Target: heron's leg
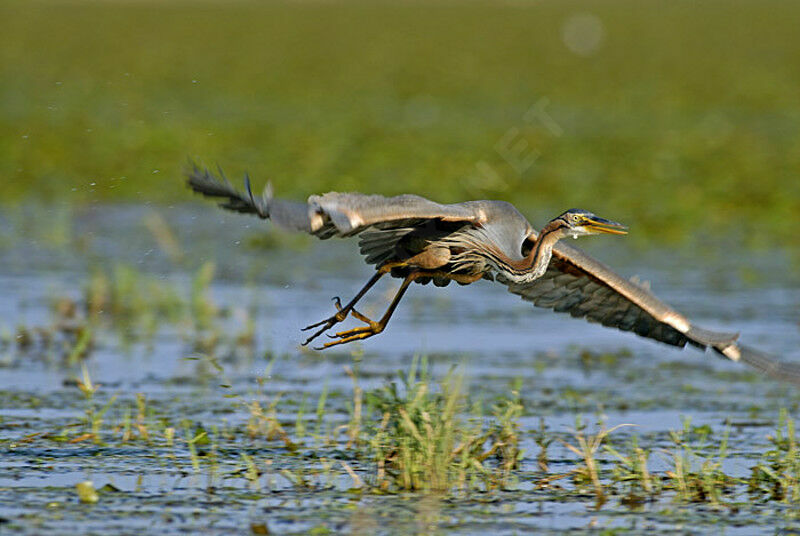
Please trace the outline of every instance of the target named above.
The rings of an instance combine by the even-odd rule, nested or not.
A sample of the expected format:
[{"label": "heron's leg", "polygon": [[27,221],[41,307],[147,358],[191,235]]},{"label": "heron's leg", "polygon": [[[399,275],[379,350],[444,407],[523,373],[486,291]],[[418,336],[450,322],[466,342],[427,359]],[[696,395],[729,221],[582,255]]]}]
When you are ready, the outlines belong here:
[{"label": "heron's leg", "polygon": [[403,263],[398,262],[383,264],[370,279],[354,297],[354,298],[343,307],[338,297],[333,298],[337,309],[337,313],[330,317],[321,321],[302,328],[303,332],[321,326],[323,326],[301,344],[304,346],[307,345],[313,340],[336,324],[345,320],[350,312],[356,304],[377,282],[383,275],[391,271],[392,268],[403,265]]},{"label": "heron's leg", "polygon": [[[441,271],[427,271],[423,272],[416,272],[412,274],[414,279],[421,277],[439,277],[449,279],[465,285],[477,281],[483,277],[483,273],[475,274],[454,274]],[[352,307],[349,315],[369,325],[375,324],[374,321],[353,307]]]},{"label": "heron's leg", "polygon": [[302,343],[303,346],[307,345],[313,340],[337,323],[344,321],[350,311],[355,305],[378,280],[383,276],[385,272],[377,271],[355,296],[352,300],[343,307],[338,297],[333,298],[337,309],[337,313],[330,317],[321,321],[302,328],[303,332],[320,326],[323,326]]},{"label": "heron's leg", "polygon": [[334,346],[370,337],[381,333],[385,328],[393,313],[399,304],[403,296],[414,279],[424,274],[421,272],[411,272],[404,280],[386,311],[380,321],[376,322],[352,309],[350,313],[357,318],[367,323],[367,325],[336,333],[333,337],[339,339],[328,343],[316,349],[325,349]]}]

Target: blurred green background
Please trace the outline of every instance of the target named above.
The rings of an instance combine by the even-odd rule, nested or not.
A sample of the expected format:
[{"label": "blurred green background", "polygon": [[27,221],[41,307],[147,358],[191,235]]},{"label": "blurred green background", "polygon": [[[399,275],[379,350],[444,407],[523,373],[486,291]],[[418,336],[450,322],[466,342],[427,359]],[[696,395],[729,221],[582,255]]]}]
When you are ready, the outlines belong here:
[{"label": "blurred green background", "polygon": [[800,246],[800,3],[789,1],[652,1],[647,0],[393,3],[359,2],[160,2],[138,1],[58,2],[4,0],[0,5],[0,175],[4,202],[180,202],[196,200],[180,179],[188,158],[223,167],[231,178],[247,170],[258,186],[269,177],[280,194],[297,198],[332,189],[391,193],[414,192],[445,202],[484,197],[512,200],[530,213],[539,225],[566,207],[579,206],[630,224],[634,242],[694,243],[724,235],[748,245]]}]

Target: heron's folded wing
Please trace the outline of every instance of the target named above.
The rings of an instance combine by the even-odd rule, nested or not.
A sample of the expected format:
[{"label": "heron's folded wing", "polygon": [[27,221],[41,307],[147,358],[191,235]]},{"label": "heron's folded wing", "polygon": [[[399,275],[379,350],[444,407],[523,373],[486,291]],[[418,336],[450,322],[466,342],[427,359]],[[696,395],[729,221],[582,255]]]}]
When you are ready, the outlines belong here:
[{"label": "heron's folded wing", "polygon": [[406,228],[418,225],[426,220],[477,222],[484,221],[481,211],[468,203],[446,205],[437,203],[419,196],[409,194],[392,197],[354,193],[344,193],[332,192],[321,195],[311,195],[306,203],[275,199],[268,186],[261,196],[252,195],[247,177],[245,181],[246,191],[241,193],[229,183],[220,172],[221,179],[209,171],[193,165],[188,172],[188,185],[195,191],[207,196],[223,198],[222,207],[244,213],[253,213],[264,219],[271,219],[278,225],[287,229],[308,232],[323,239],[335,236],[351,236],[368,229],[385,229]]},{"label": "heron's folded wing", "polygon": [[701,328],[657,298],[645,287],[621,276],[604,264],[581,250],[564,243],[555,245],[551,262],[545,274],[539,279],[526,283],[516,283],[497,277],[508,286],[509,291],[538,306],[568,313],[574,317],[584,317],[589,321],[616,328],[669,344],[682,347],[688,343],[704,349],[709,348],[733,361],[741,361],[767,374],[800,384],[800,366],[783,362],[737,342],[738,334],[712,331]]},{"label": "heron's folded wing", "polygon": [[316,233],[330,232],[342,236],[350,236],[358,233],[369,227],[384,229],[415,226],[427,220],[437,220],[449,222],[468,222],[479,223],[484,220],[482,213],[469,203],[449,204],[440,204],[416,195],[408,194],[391,197],[350,193],[331,192],[321,195],[313,195],[309,197],[308,204],[312,214],[311,225]]}]

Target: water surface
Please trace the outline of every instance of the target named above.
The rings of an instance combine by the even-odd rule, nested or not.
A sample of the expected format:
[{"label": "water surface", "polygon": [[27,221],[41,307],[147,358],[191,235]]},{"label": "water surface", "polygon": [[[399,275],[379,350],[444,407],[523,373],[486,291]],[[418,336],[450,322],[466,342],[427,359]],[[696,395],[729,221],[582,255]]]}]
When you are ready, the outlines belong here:
[{"label": "water surface", "polygon": [[[152,531],[226,534],[263,523],[276,533],[334,532],[506,534],[608,528],[628,532],[772,534],[776,527],[796,528],[794,505],[749,503],[745,494],[729,498],[736,508],[681,504],[669,495],[633,508],[613,498],[596,511],[593,496],[573,493],[566,480],[560,490],[538,489],[536,433],[543,421],[552,436],[569,440],[578,415],[587,423],[633,424],[614,433],[615,445],[635,436],[652,451],[650,471],[669,471],[669,431],[681,429],[687,416],[694,426],[709,425],[712,437],[731,434],[724,472],[743,479],[766,448],[782,407],[797,415],[797,391],[707,353],[677,349],[533,307],[490,282],[444,288],[413,286],[383,335],[323,353],[299,348],[302,326],[332,314],[331,296],[351,297],[371,274],[359,259],[354,241],[315,242],[270,235],[264,240],[260,221],[184,206],[163,213],[185,256],[173,261],[144,223],[154,209],[126,206],[100,206],[71,215],[65,239],[24,211],[2,222],[0,254],[0,330],[5,334],[0,361],[0,528],[33,535],[46,531],[93,533]],[[255,399],[266,405],[282,392],[277,414],[289,430],[303,406],[308,430],[316,428],[316,401],[326,392],[324,426],[333,428],[347,422],[353,393],[346,367],[357,367],[361,388],[374,390],[409,366],[414,355],[428,356],[433,377],[442,378],[454,366],[464,376],[471,399],[490,401],[506,394],[518,380],[525,410],[520,422],[525,455],[509,490],[453,495],[352,493],[353,481],[339,466],[313,477],[325,482],[315,489],[301,489],[281,474],[282,469],[299,472],[321,467],[321,459],[347,462],[367,480],[374,468],[349,455],[343,447],[317,446],[309,437],[295,454],[273,441],[226,436],[225,430],[244,426],[251,416],[241,402]],[[116,324],[98,326],[86,366],[93,381],[101,385],[96,395],[98,408],[116,396],[103,420],[110,426],[137,418],[136,394],[146,396],[148,423],[176,422],[176,438],[197,425],[215,436],[216,466],[196,473],[186,444],[119,440],[121,429],[107,430],[105,444],[62,441],[38,437],[76,429],[88,406],[74,380],[81,378],[81,361],[68,364],[59,348],[17,347],[18,327],[52,326],[54,303],[66,297],[81,303],[92,271],[124,263],[188,297],[196,269],[209,260],[217,267],[208,299],[227,314],[213,322],[225,336],[234,336],[253,320],[254,344],[228,351],[218,347],[215,364],[204,358],[185,323],[160,322],[152,337],[125,337]],[[741,332],[742,341],[798,362],[800,288],[788,262],[781,255],[740,251],[633,251],[618,241],[600,238],[584,244],[623,274],[647,278],[656,294],[704,327]],[[369,294],[362,311],[378,316],[398,283],[387,280]],[[558,440],[549,450],[551,473],[570,471],[578,461]],[[253,487],[242,475],[242,453],[271,466]],[[87,479],[103,490],[97,505],[80,504],[73,485]],[[252,246],[268,240],[274,247]]]}]

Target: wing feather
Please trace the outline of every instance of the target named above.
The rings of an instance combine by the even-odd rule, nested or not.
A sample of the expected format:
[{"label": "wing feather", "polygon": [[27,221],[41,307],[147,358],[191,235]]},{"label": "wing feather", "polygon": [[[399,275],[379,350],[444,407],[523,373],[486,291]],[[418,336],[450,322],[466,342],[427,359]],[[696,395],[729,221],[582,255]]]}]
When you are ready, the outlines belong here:
[{"label": "wing feather", "polygon": [[708,330],[695,325],[684,316],[657,298],[650,292],[648,283],[640,283],[637,279],[629,280],[616,273],[607,266],[579,249],[563,243],[555,245],[550,266],[542,278],[526,283],[514,283],[498,275],[497,280],[507,285],[509,291],[538,306],[548,308],[609,327],[613,327],[674,346],[684,347],[687,343],[702,349],[712,349],[721,356],[734,361],[741,361],[765,374],[800,385],[800,366],[780,361],[774,357],[737,342],[738,334]]},{"label": "wing feather", "polygon": [[392,197],[354,193],[331,192],[321,195],[311,195],[306,203],[274,199],[269,185],[261,196],[254,196],[250,189],[249,180],[245,179],[246,192],[240,192],[230,184],[221,172],[220,177],[193,164],[187,173],[187,183],[193,190],[206,196],[222,198],[221,207],[243,213],[252,213],[264,219],[270,219],[278,225],[290,230],[307,232],[322,239],[352,236],[368,229],[382,230],[414,227],[431,220],[480,224],[486,218],[474,203],[440,204],[419,196],[409,194]]},{"label": "wing feather", "polygon": [[615,273],[608,267],[581,250],[560,242],[554,249],[550,267],[542,277],[531,282],[523,283],[506,282],[510,291],[540,307],[550,308],[557,312],[569,313],[572,317],[582,317],[591,322],[628,331],[669,344],[682,347],[689,342],[702,346],[723,349],[735,343],[739,334],[714,332],[693,326],[688,319],[651,294],[648,289]]}]

